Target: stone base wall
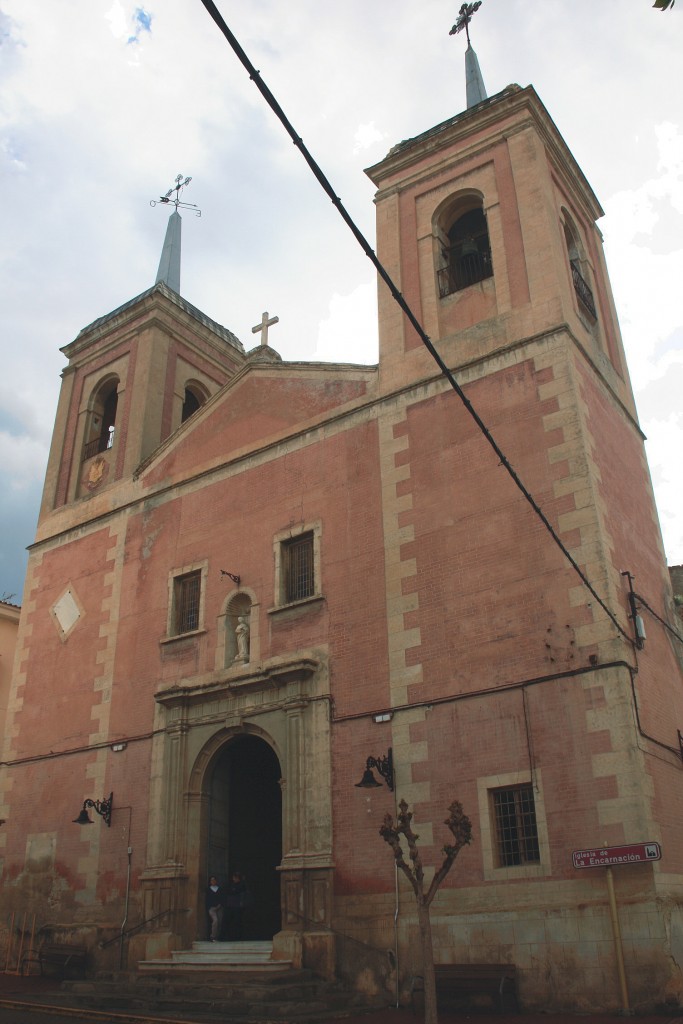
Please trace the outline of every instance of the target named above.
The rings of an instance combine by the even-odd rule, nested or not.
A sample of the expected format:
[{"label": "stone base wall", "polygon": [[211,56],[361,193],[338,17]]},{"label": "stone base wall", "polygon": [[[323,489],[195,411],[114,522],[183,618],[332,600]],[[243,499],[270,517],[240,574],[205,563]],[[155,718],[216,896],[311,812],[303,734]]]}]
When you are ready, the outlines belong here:
[{"label": "stone base wall", "polygon": [[[505,910],[458,913],[454,905],[463,894],[451,890],[431,914],[435,963],[508,963],[516,965],[521,1009],[528,1011],[619,1012],[622,1008],[612,929],[607,901],[548,908],[532,905]],[[636,1013],[677,1010],[683,1005],[683,903],[654,898],[640,899],[631,897],[618,907],[630,1007]],[[353,900],[352,915],[334,924],[344,936],[337,935],[338,975],[359,993],[374,997],[380,990],[390,997],[395,995],[396,976],[392,968],[393,954],[386,941],[393,927],[387,898],[369,897],[361,914],[361,900]],[[400,1002],[409,1004],[413,977],[423,974],[417,920],[411,909],[402,909],[398,925],[398,985]],[[408,894],[401,897],[407,908]]]}]

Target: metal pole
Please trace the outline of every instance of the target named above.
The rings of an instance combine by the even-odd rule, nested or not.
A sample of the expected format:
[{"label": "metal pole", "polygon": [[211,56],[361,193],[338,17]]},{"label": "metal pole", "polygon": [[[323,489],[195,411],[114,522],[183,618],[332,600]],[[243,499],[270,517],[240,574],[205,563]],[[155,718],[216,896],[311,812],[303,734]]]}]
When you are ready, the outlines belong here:
[{"label": "metal pole", "polygon": [[[394,861],[395,904],[394,917],[394,944],[395,966],[395,990],[396,1008],[400,1007],[400,985],[399,952],[399,926],[400,904],[399,877],[399,871],[398,864]],[[396,781],[396,769],[393,768],[394,803],[395,809],[395,818],[398,813],[398,803]]]},{"label": "metal pole", "polygon": [[9,966],[10,958],[14,943],[14,930],[15,912],[12,910],[9,931],[9,935],[6,958],[5,973],[9,973]]},{"label": "metal pole", "polygon": [[606,870],[608,896],[618,974],[623,1014],[631,1015],[624,963],[622,941],[616,903],[612,869],[609,865]]},{"label": "metal pole", "polygon": [[29,954],[31,954],[34,948],[35,928],[36,916],[34,912],[32,919],[31,936],[29,951]]},{"label": "metal pole", "polygon": [[20,972],[21,959],[23,951],[24,939],[26,926],[27,912],[24,912],[21,932],[21,936],[18,955],[17,960],[16,968],[14,973],[18,975]]},{"label": "metal pole", "polygon": [[132,827],[132,806],[126,806],[116,809],[119,810],[129,809],[129,815],[127,839],[127,871],[124,916],[120,929],[119,950],[119,971],[123,970],[125,932],[128,919],[130,898],[131,878],[132,839],[131,835]]},{"label": "metal pole", "polygon": [[120,930],[119,953],[119,970],[123,971],[125,929],[128,919],[130,894],[131,874],[131,867],[132,847],[129,846],[127,852],[127,873],[124,918]]}]

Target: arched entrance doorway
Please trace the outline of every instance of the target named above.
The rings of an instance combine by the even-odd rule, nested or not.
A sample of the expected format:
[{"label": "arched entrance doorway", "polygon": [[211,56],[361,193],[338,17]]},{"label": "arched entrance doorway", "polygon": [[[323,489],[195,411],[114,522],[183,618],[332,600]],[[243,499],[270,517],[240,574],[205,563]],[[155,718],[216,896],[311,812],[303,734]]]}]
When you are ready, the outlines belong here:
[{"label": "arched entrance doorway", "polygon": [[[281,773],[279,761],[273,750],[263,739],[250,735],[240,735],[229,742],[218,754],[208,781],[208,839],[206,876],[215,875],[221,884],[227,885],[233,872],[239,871],[245,874],[253,900],[243,913],[242,939],[267,940],[280,930],[280,876],[278,870],[282,857],[282,798],[280,785]],[[237,936],[228,934],[229,939]]]}]

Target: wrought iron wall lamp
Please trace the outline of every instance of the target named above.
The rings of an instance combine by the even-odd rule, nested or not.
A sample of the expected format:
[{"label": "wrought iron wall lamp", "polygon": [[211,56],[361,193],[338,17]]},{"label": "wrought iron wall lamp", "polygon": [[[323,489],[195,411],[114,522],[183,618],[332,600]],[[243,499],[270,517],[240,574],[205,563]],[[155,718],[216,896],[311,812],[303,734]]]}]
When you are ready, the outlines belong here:
[{"label": "wrought iron wall lamp", "polygon": [[86,799],[78,816],[73,822],[82,825],[94,823],[88,813],[87,808],[92,807],[103,819],[109,828],[111,825],[111,819],[113,800],[113,791],[108,798],[104,798],[102,801],[98,800]]},{"label": "wrought iron wall lamp", "polygon": [[389,747],[387,756],[377,757],[367,757],[366,766],[361,782],[355,784],[357,788],[377,788],[382,786],[382,783],[377,781],[373,773],[372,768],[376,769],[385,782],[390,791],[394,792],[394,772],[392,747]]}]

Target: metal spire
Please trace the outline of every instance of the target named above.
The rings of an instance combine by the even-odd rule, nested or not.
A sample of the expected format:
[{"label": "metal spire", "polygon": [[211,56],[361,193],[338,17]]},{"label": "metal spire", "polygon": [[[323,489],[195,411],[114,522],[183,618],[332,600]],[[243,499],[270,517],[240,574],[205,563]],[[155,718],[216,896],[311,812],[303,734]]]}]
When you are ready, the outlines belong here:
[{"label": "metal spire", "polygon": [[[180,174],[176,177],[176,185],[157,201],[150,201],[150,206],[156,206],[157,202],[167,205],[174,205],[175,209],[169,219],[157,275],[155,283],[163,282],[175,292],[180,293],[181,237],[181,219],[177,208],[192,209],[199,218],[201,211],[195,204],[189,204],[181,201],[180,196],[183,189],[193,180]],[[176,197],[171,198],[174,192]]]},{"label": "metal spire", "polygon": [[481,6],[482,0],[471,3],[463,3],[460,9],[458,18],[448,34],[455,35],[465,29],[468,44],[465,56],[466,84],[466,100],[468,109],[485,100],[487,96],[476,53],[472,48],[469,33],[469,24],[473,15]]}]

